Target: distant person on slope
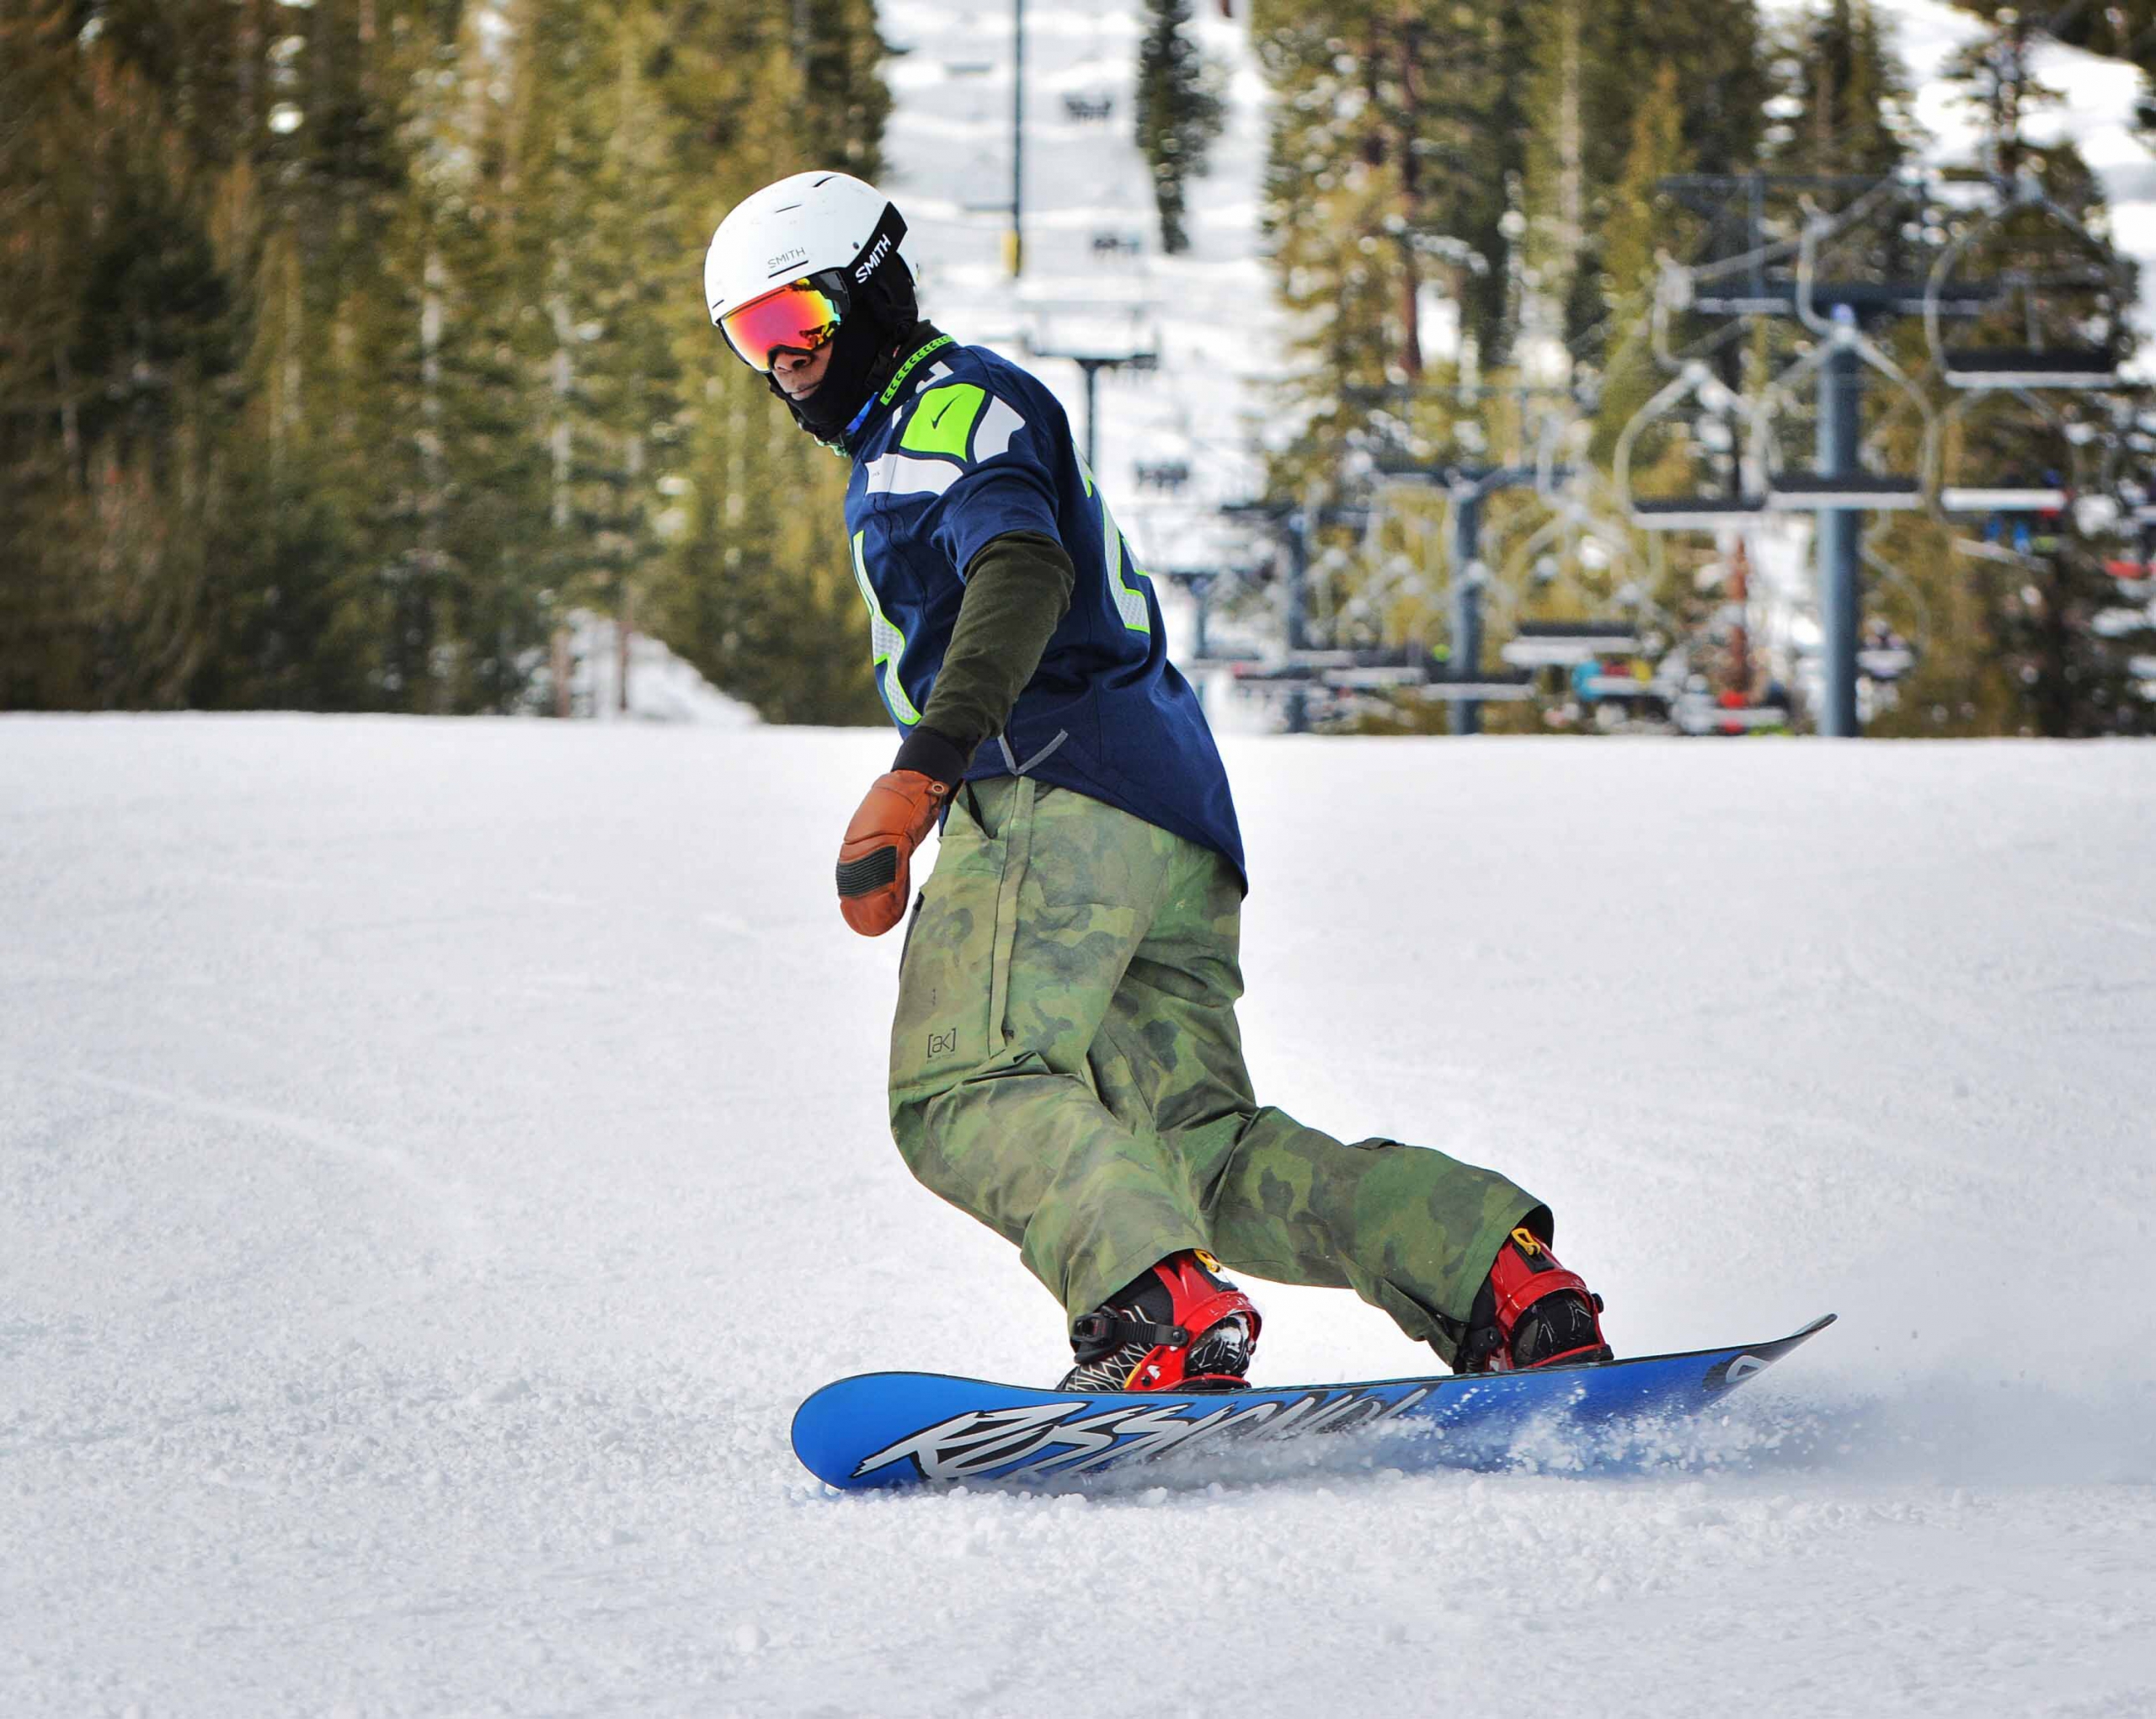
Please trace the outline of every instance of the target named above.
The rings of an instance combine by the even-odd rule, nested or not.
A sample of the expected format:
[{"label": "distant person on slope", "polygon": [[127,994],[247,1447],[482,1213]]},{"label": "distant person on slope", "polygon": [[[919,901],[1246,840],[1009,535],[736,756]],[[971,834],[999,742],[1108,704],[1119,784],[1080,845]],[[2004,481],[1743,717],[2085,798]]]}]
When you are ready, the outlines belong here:
[{"label": "distant person on slope", "polygon": [[1196,696],[1166,657],[1156,596],[1117,529],[1056,398],[1031,375],[985,348],[963,346],[920,318],[899,211],[873,187],[840,173],[791,176],[740,202],[718,227],[705,262],[707,307],[739,359],[761,372],[803,430],[852,460],[844,516],[882,697],[904,739],[847,826],[836,866],[841,912],[857,932],[881,936],[905,916],[911,855],[941,816],[943,837],[903,950],[888,1081],[892,1130],[915,1177],[1007,1238],[1067,1311],[1075,1363],[1059,1388],[1093,1391],[1241,1387],[1261,1326],[1257,1310],[1221,1268],[1291,1284],[1351,1287],[1463,1372],[1608,1359],[1593,1297],[1550,1253],[1550,1211],[1505,1178],[1428,1150],[1376,1139],[1350,1146],[1255,1102],[1235,1019],[1244,857],[1225,771]]}]

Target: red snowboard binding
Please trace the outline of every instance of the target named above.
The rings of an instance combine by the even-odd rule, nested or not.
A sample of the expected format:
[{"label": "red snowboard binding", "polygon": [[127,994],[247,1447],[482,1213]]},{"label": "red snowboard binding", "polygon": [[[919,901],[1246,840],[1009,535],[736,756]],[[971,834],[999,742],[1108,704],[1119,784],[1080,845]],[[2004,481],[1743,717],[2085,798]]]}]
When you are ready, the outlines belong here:
[{"label": "red snowboard binding", "polygon": [[1543,1240],[1522,1226],[1513,1230],[1502,1246],[1470,1311],[1468,1334],[1454,1365],[1462,1373],[1497,1372],[1608,1361],[1613,1357],[1598,1325],[1603,1299],[1588,1292],[1582,1278],[1562,1266]]},{"label": "red snowboard binding", "polygon": [[1071,1340],[1075,1364],[1056,1388],[1066,1391],[1221,1391],[1246,1389],[1246,1372],[1262,1321],[1254,1304],[1235,1286],[1215,1275],[1219,1263],[1203,1252],[1186,1250],[1161,1262],[1072,1327]]}]

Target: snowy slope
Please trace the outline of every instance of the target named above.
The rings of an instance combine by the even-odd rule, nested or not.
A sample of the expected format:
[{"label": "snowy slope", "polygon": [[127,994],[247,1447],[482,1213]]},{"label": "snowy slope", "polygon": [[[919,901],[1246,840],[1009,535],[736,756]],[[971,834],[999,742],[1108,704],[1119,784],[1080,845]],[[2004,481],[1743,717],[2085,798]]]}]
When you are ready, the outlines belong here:
[{"label": "snowy slope", "polygon": [[[807,1481],[785,1446],[792,1402],[834,1374],[908,1362],[1041,1380],[1058,1369],[1059,1316],[1004,1246],[911,1184],[884,1137],[878,1081],[898,947],[847,934],[827,897],[835,832],[889,745],[871,733],[280,718],[0,722],[0,1711],[10,1714],[1182,1715],[1537,1709],[1574,1715],[2105,1714],[2156,1710],[2156,1368],[2143,1309],[2156,1202],[2156,748],[1245,740],[1229,745],[1252,856],[1245,1026],[1262,1092],[1338,1132],[1390,1132],[1503,1166],[1556,1205],[1563,1251],[1609,1297],[1612,1336],[1628,1350],[1777,1333],[1828,1309],[1844,1321],[1644,1475],[1390,1477],[1334,1465],[1216,1490],[1171,1474],[1091,1495],[835,1499]],[[1398,1372],[1427,1359],[1348,1296],[1264,1288],[1263,1379]]]}]

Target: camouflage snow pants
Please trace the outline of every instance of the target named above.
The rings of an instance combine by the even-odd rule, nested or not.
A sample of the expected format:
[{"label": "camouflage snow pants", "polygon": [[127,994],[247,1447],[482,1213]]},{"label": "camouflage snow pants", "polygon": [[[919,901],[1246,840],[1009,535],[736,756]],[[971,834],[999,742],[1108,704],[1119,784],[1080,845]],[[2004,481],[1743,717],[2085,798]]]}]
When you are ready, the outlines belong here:
[{"label": "camouflage snow pants", "polygon": [[1006,1236],[1075,1321],[1158,1260],[1184,1248],[1208,1249],[1230,1271],[1290,1284],[1351,1288],[1450,1362],[1472,1300],[1508,1232],[1540,1211],[1538,1202],[1505,1178],[1428,1150],[1376,1138],[1349,1145],[1254,1101],[1235,1022],[1241,894],[1233,868],[1214,851],[1075,792],[1002,777],[959,792],[908,935],[891,1046],[889,1097],[894,1134],[912,1173],[931,1190]]}]

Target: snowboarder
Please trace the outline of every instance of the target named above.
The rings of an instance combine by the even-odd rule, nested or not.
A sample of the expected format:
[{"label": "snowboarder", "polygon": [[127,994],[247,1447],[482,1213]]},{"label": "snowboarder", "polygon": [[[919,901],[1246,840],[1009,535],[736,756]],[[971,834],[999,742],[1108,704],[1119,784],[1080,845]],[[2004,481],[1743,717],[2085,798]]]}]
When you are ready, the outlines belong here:
[{"label": "snowboarder", "polygon": [[1225,770],[1195,694],[1165,654],[1161,611],[1053,395],[1031,374],[987,349],[962,345],[920,318],[898,208],[860,179],[832,171],[790,176],[744,199],[719,223],[705,258],[706,304],[735,355],[763,375],[802,429],[851,461],[844,516],[881,696],[904,739],[846,826],[835,871],[841,915],[858,933],[883,935],[906,916],[912,853],[941,819],[942,844],[907,930],[889,1055],[889,1118],[902,1156],[921,1183],[1004,1236],[1067,1311],[1074,1361],[1062,1389],[1241,1388],[1262,1321],[1222,1268],[1290,1284],[1350,1287],[1462,1372],[1608,1359],[1594,1296],[1550,1254],[1550,1210],[1501,1175],[1385,1138],[1348,1145],[1255,1101],[1235,1019],[1244,855]]}]

